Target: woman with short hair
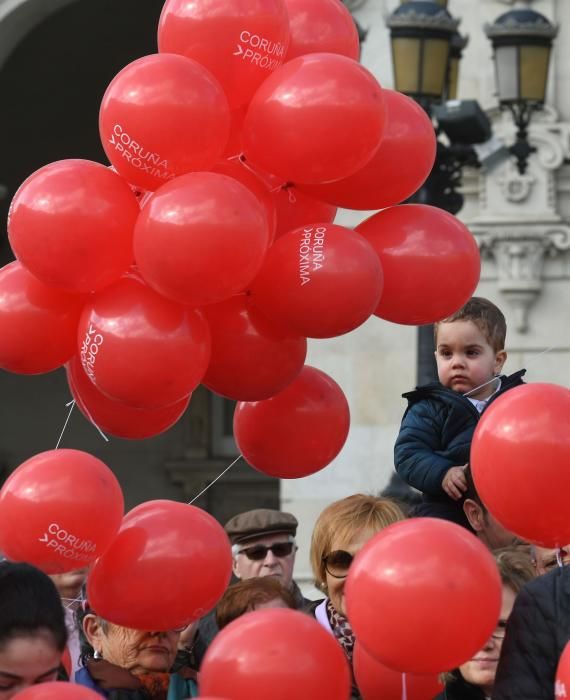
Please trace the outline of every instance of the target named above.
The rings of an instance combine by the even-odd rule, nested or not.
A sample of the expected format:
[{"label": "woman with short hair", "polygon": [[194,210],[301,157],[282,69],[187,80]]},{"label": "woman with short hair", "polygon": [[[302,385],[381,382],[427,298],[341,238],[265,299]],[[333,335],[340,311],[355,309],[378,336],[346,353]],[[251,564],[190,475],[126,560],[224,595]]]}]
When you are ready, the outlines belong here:
[{"label": "woman with short hair", "polygon": [[[307,609],[326,630],[333,634],[343,649],[351,666],[355,640],[353,632],[347,619],[344,598],[344,587],[351,563],[358,552],[375,534],[391,524],[403,520],[405,516],[399,506],[390,499],[361,494],[356,494],[332,503],[322,512],[316,522],[312,537],[310,558],[316,586],[326,594],[327,598],[310,604]],[[354,683],[352,697],[360,698],[358,691]]]},{"label": "woman with short hair", "polygon": [[0,700],[7,700],[31,685],[57,680],[67,637],[63,608],[56,587],[46,574],[28,564],[3,561],[0,565]]},{"label": "woman with short hair", "polygon": [[132,629],[108,622],[93,611],[86,600],[77,613],[82,639],[82,662],[84,666],[76,673],[75,682],[90,688],[109,700],[180,700],[197,695],[197,688],[194,681],[171,671],[176,657],[181,630],[163,631],[145,631]]}]

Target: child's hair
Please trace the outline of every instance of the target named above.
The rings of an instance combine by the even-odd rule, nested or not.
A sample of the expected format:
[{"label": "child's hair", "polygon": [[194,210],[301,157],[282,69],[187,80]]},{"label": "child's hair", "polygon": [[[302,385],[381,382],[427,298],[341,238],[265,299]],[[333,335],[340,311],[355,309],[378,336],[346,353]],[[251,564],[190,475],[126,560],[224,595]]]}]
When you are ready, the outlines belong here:
[{"label": "child's hair", "polygon": [[506,321],[504,316],[500,309],[487,299],[480,297],[472,297],[462,308],[450,316],[434,324],[434,341],[437,346],[437,334],[440,323],[449,323],[462,320],[471,321],[476,325],[483,334],[495,352],[498,352],[504,349],[506,337]]}]

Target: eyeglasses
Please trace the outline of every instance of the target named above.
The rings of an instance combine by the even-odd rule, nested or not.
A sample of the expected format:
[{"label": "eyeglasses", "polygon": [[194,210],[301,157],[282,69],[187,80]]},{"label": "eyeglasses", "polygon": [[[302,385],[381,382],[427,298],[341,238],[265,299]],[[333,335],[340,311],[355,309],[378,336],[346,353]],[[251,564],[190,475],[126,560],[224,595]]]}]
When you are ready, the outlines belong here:
[{"label": "eyeglasses", "polygon": [[322,558],[326,570],[332,577],[341,579],[347,577],[349,568],[353,561],[354,556],[345,550],[335,550],[324,556]]},{"label": "eyeglasses", "polygon": [[280,542],[268,546],[264,545],[256,545],[238,550],[235,554],[245,554],[248,559],[254,561],[260,561],[265,559],[269,550],[276,558],[283,558],[291,555],[295,546],[294,542]]},{"label": "eyeglasses", "polygon": [[503,640],[505,636],[506,631],[506,627],[507,621],[505,620],[499,620],[496,627],[494,631],[491,635],[494,639],[499,640]]}]

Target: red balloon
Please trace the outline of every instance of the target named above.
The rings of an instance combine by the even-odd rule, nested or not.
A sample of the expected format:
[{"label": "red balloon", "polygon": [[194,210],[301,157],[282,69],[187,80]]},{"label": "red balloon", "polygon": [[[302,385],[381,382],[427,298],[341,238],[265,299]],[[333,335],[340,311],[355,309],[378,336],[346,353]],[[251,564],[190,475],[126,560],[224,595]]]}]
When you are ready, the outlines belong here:
[{"label": "red balloon", "polygon": [[345,597],[348,616],[357,639],[373,657],[393,670],[418,674],[432,674],[455,668],[473,656],[489,638],[496,625],[500,610],[502,590],[500,578],[492,555],[476,537],[465,529],[451,522],[430,518],[417,518],[396,523],[384,529],[365,545],[351,566],[345,588]]},{"label": "red balloon", "polygon": [[310,616],[297,611],[285,609],[268,609],[249,612],[232,622],[217,635],[208,650],[200,670],[200,693],[225,696],[234,700],[251,700],[255,698],[265,698],[273,700],[314,700],[318,698],[329,700],[346,700],[350,693],[350,674],[344,653],[332,634],[328,633]]},{"label": "red balloon", "polygon": [[[512,389],[493,402],[481,417],[473,438],[470,460],[477,492],[491,513],[503,526],[523,539],[551,548],[564,546],[570,539],[570,522],[568,515],[567,490],[570,486],[570,390],[556,384],[534,383]],[[553,484],[547,499],[541,499],[536,496],[544,492],[545,484]]]},{"label": "red balloon", "polygon": [[76,331],[84,298],[49,287],[35,278],[18,262],[13,262],[0,269],[0,367],[9,371],[24,374],[37,374],[51,371],[64,364],[75,352]]},{"label": "red balloon", "polygon": [[61,573],[84,567],[91,563],[109,547],[120,526],[124,505],[122,492],[116,477],[102,461],[84,452],[70,449],[59,449],[40,453],[21,464],[7,479],[0,492],[0,550],[11,560],[29,562],[49,574]]},{"label": "red balloon", "polygon": [[83,310],[78,329],[79,356],[85,372],[98,389],[110,398],[141,408],[158,408],[180,401],[191,393],[200,382],[206,370],[210,355],[210,337],[207,323],[199,312],[173,303],[158,295],[135,276],[128,276],[93,297]]},{"label": "red balloon", "polygon": [[556,674],[555,691],[555,698],[567,698],[570,693],[570,643],[566,645],[566,646],[559,660]]},{"label": "red balloon", "polygon": [[279,238],[269,251],[262,268],[250,287],[252,304],[268,317],[304,336],[318,338],[334,337],[349,332],[363,323],[374,311],[378,304],[382,290],[382,270],[375,251],[362,237],[350,230],[334,224],[323,223],[311,225],[290,232]]},{"label": "red balloon", "polygon": [[281,478],[298,478],[317,472],[326,466],[338,455],[347,438],[350,424],[350,414],[347,400],[339,385],[328,375],[310,366],[305,366],[295,380],[281,392],[264,401],[237,403],[234,415],[234,436],[239,449],[246,461],[254,468],[262,473]]},{"label": "red balloon", "polygon": [[[372,657],[358,642],[354,649],[353,664],[355,679],[363,700],[376,700],[380,698],[384,700],[400,700],[405,697],[409,700],[431,700],[443,690],[443,685],[436,674],[428,675],[406,674],[404,679],[401,672],[393,671]],[[405,682],[406,696],[402,695]]]},{"label": "red balloon", "polygon": [[349,10],[338,0],[285,0],[289,17],[291,37],[285,61],[307,54],[325,52],[343,55],[355,60],[359,60],[360,52],[360,43],[356,24]]},{"label": "red balloon", "polygon": [[142,277],[159,293],[175,301],[194,306],[218,302],[244,290],[259,270],[269,243],[269,228],[265,209],[248,188],[228,176],[209,172],[189,173],[162,187],[143,208],[136,226],[134,244],[136,261]]},{"label": "red balloon", "polygon": [[205,68],[195,61],[179,56],[163,54],[141,57],[123,68],[108,86],[101,105],[99,121],[101,141],[111,163],[128,181],[148,190],[155,190],[165,182],[190,171],[205,169],[217,161],[223,152],[229,136],[230,120],[229,107],[221,86]]},{"label": "red balloon", "polygon": [[163,7],[158,30],[158,44],[160,52],[180,54],[194,59],[207,68],[220,82],[229,100],[232,109],[247,104],[258,87],[273,71],[283,63],[289,40],[289,22],[284,0],[212,0],[190,3],[185,0],[167,0]]},{"label": "red balloon", "polygon": [[119,625],[136,629],[161,631],[182,628],[201,617],[214,607],[229,583],[232,567],[231,547],[226,533],[213,517],[197,507],[166,500],[155,500],[141,504],[127,514],[117,536],[108,551],[95,562],[88,577],[87,593],[91,606],[105,619]]},{"label": "red balloon", "polygon": [[390,208],[373,215],[355,228],[374,248],[380,259],[384,275],[384,290],[375,314],[381,318],[396,323],[414,325],[434,323],[450,315],[463,306],[474,293],[480,278],[480,256],[476,241],[465,225],[452,215],[436,207],[410,204]]},{"label": "red balloon", "polygon": [[299,57],[282,66],[266,80],[253,97],[244,122],[243,139],[245,156],[255,165],[287,181],[299,183],[321,183],[347,177],[362,168],[373,156],[381,141],[384,129],[385,111],[382,89],[372,74],[354,60],[336,54],[318,53]]},{"label": "red balloon", "polygon": [[363,210],[381,209],[403,202],[418,190],[431,172],[435,161],[437,141],[433,125],[427,114],[414,100],[400,93],[385,89],[383,93],[386,106],[386,122],[382,142],[372,158],[363,168],[347,178],[320,185],[302,185],[302,189],[314,197],[348,209]]},{"label": "red balloon", "polygon": [[277,220],[277,225],[275,237],[277,238],[295,229],[317,222],[333,223],[337,212],[336,207],[325,202],[314,199],[292,185],[288,185],[276,189],[273,193],[273,201],[276,208]]},{"label": "red balloon", "polygon": [[68,384],[73,397],[78,407],[85,417],[104,432],[124,439],[143,439],[156,436],[164,432],[174,425],[182,416],[189,404],[190,396],[186,397],[175,403],[162,407],[146,409],[135,408],[124,403],[112,400],[99,391],[86,375],[77,356],[68,363],[66,368]]},{"label": "red balloon", "polygon": [[227,158],[241,154],[243,150],[242,139],[242,133],[246,112],[246,106],[233,110],[230,114],[231,119],[230,128],[230,134],[223,156]]},{"label": "red balloon", "polygon": [[85,160],[62,160],[47,165],[32,174],[21,186],[12,201],[8,223],[8,232],[11,246],[17,258],[33,275],[47,284],[74,292],[88,292],[99,289],[111,283],[127,270],[133,261],[132,244],[134,226],[139,212],[137,200],[129,186],[123,179],[101,164]]},{"label": "red balloon", "polygon": [[94,691],[86,687],[78,685],[74,683],[57,682],[46,682],[33,685],[17,693],[17,700],[100,700],[100,695]]},{"label": "red balloon", "polygon": [[306,338],[292,335],[250,309],[245,296],[237,296],[218,304],[205,307],[203,313],[209,324],[212,338],[212,353],[210,363],[203,382],[210,390],[234,400],[255,401],[270,398],[291,383],[303,368],[307,349]]},{"label": "red balloon", "polygon": [[269,233],[269,239],[272,241],[275,235],[275,230],[277,222],[276,203],[274,196],[272,192],[273,187],[269,177],[257,171],[242,157],[233,157],[219,161],[216,165],[211,168],[212,172],[228,176],[237,181],[249,189],[263,206],[267,218]]}]

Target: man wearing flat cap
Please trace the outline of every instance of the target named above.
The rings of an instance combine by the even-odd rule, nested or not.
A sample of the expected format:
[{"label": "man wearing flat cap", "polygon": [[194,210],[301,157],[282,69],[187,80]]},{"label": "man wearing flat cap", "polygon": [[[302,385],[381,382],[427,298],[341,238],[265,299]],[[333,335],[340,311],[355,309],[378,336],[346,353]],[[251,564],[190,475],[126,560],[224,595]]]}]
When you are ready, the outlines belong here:
[{"label": "man wearing flat cap", "polygon": [[235,516],[226,523],[225,528],[232,544],[233,564],[233,574],[242,581],[254,577],[275,576],[282,585],[298,595],[302,606],[302,597],[292,578],[296,551],[295,538],[298,522],[294,516],[288,513],[267,509],[256,509]]},{"label": "man wearing flat cap", "polygon": [[[244,580],[256,577],[275,576],[283,586],[292,592],[298,609],[303,608],[309,601],[303,598],[301,591],[293,579],[293,572],[297,547],[295,540],[298,522],[292,514],[270,509],[256,509],[236,515],[226,523],[225,530],[232,544],[233,572],[237,579]],[[211,612],[200,621],[193,651],[195,659],[199,665],[209,645],[218,631],[215,619],[215,612]]]}]

